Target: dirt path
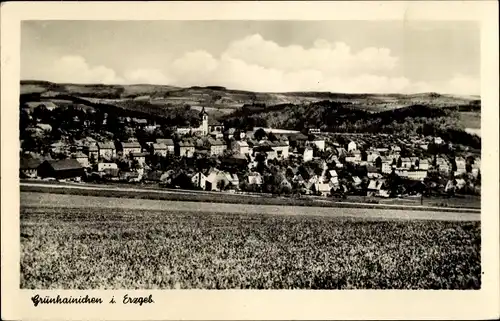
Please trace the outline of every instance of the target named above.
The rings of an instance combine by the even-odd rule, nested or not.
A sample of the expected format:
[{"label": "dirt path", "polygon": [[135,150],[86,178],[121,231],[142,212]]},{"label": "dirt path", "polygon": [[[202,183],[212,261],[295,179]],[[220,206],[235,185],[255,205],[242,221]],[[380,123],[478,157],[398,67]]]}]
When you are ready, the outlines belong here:
[{"label": "dirt path", "polygon": [[379,218],[386,219],[435,220],[470,221],[480,221],[481,215],[477,213],[426,211],[418,211],[387,209],[347,208],[338,208],[295,206],[257,205],[196,202],[186,202],[107,197],[72,195],[53,194],[49,193],[21,192],[21,207],[56,207],[101,208],[116,208],[173,211],[193,211],[246,214],[293,215],[300,215],[346,217]]}]

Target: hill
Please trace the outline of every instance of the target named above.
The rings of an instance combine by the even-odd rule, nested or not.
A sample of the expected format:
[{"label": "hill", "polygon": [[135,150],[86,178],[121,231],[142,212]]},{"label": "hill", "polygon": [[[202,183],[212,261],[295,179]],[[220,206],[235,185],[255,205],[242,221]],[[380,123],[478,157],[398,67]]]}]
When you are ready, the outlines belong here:
[{"label": "hill", "polygon": [[79,84],[58,84],[45,81],[27,80],[21,82],[21,95],[39,94],[41,98],[53,98],[59,95],[69,95],[84,98],[102,99],[102,102],[114,102],[118,100],[133,100],[148,101],[152,104],[163,106],[172,106],[188,104],[192,106],[206,106],[218,109],[230,109],[225,112],[239,108],[246,104],[264,104],[268,106],[282,104],[299,104],[316,102],[326,100],[341,102],[349,102],[358,108],[373,111],[378,111],[403,107],[416,104],[431,105],[435,107],[447,107],[468,104],[475,101],[479,101],[479,97],[469,96],[443,95],[432,93],[410,95],[394,94],[349,94],[320,92],[263,93],[228,89],[224,87],[216,86],[201,87],[197,86],[185,88],[161,85],[113,85]]},{"label": "hill", "polygon": [[461,110],[469,108],[477,108],[473,104],[442,108],[437,108],[433,106],[416,104],[404,107],[375,112],[357,108],[355,104],[348,102],[338,102],[326,100],[305,105],[284,104],[269,107],[263,106],[246,106],[222,118],[228,126],[249,129],[256,127],[269,127],[296,130],[303,130],[309,128],[319,128],[323,132],[364,133],[378,133],[412,135],[418,134],[423,135],[439,136],[454,143],[480,148],[480,138],[467,132],[467,128],[462,121]]},{"label": "hill", "polygon": [[[478,96],[469,96],[445,95],[434,93],[428,93],[408,95],[398,94],[353,94],[322,92],[305,92],[267,93],[228,89],[220,86],[196,86],[184,88],[172,86],[139,84],[131,85],[63,84],[34,80],[21,81],[21,105],[32,102],[49,102],[57,106],[78,104],[91,108],[99,108],[118,113],[125,113],[143,117],[152,117],[167,118],[172,116],[172,111],[178,114],[180,108],[188,105],[195,111],[204,107],[212,117],[222,119],[229,115],[238,115],[242,108],[264,108],[269,114],[281,110],[281,117],[302,113],[301,107],[310,106],[317,108],[324,101],[349,109],[343,117],[359,119],[367,114],[374,114],[415,106],[424,106],[431,108],[457,109],[462,114],[460,118],[465,127],[477,128],[480,124],[480,114],[481,102]],[[271,125],[283,125],[287,128],[308,125],[322,128],[324,119],[320,111],[314,111],[309,114],[301,114],[308,118],[293,124],[273,121],[273,117],[267,115]],[[246,115],[248,109],[242,114]]]}]

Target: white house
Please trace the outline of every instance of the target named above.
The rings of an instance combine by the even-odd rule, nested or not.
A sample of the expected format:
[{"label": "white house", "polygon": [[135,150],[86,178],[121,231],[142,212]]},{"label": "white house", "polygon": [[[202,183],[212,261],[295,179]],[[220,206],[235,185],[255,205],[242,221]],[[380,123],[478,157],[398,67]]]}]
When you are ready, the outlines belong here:
[{"label": "white house", "polygon": [[122,142],[121,144],[120,142],[122,152],[124,156],[127,156],[131,154],[132,153],[140,153],[142,150],[141,145],[137,142]]},{"label": "white house", "polygon": [[133,160],[136,160],[141,166],[145,164],[145,157],[148,155],[145,153],[140,152],[138,153],[132,153],[130,154]]},{"label": "white house", "polygon": [[425,170],[411,170],[407,172],[407,175],[408,179],[415,180],[422,180],[426,178],[427,176],[427,171]]},{"label": "white house", "polygon": [[231,146],[232,150],[240,154],[249,154],[249,146],[247,142],[239,140],[240,141],[233,141]]},{"label": "white house", "polygon": [[357,150],[357,145],[354,141],[350,141],[347,145],[347,150],[348,152],[352,151]]},{"label": "white house", "polygon": [[315,145],[320,151],[324,151],[325,149],[325,140],[324,138],[319,136],[315,136],[310,142],[310,144]]},{"label": "white house", "polygon": [[116,157],[116,150],[114,144],[109,142],[105,143],[104,142],[101,142],[97,143],[99,159],[110,159]]},{"label": "white house", "polygon": [[206,181],[207,177],[203,174],[204,173],[198,172],[191,177],[191,182],[192,180],[193,185],[202,189],[205,190],[206,186]]},{"label": "white house", "polygon": [[276,152],[276,155],[278,159],[287,159],[289,156],[289,146],[286,142],[282,141],[276,141],[271,144],[271,148]]},{"label": "white house", "polygon": [[165,157],[168,153],[168,150],[166,145],[162,143],[154,143],[153,142],[152,147],[153,154]]},{"label": "white house", "polygon": [[429,161],[427,159],[423,159],[419,161],[419,166],[417,167],[421,170],[428,170],[429,168]]},{"label": "white house", "polygon": [[456,157],[455,160],[456,165],[457,169],[457,171],[456,169],[457,174],[461,174],[466,173],[466,162],[464,158],[462,157]]},{"label": "white house", "polygon": [[90,166],[89,161],[89,157],[81,152],[77,152],[77,153],[73,155],[73,159],[74,157],[82,166],[83,167],[88,167]]},{"label": "white house", "polygon": [[97,164],[98,168],[98,171],[101,172],[107,169],[118,169],[118,167],[116,163],[111,163],[101,162]]},{"label": "white house", "polygon": [[263,181],[262,175],[260,173],[256,172],[250,172],[248,176],[248,183],[251,185],[262,185]]},{"label": "white house", "polygon": [[313,149],[309,147],[306,147],[304,150],[303,157],[303,161],[306,162],[311,161],[313,158]]},{"label": "white house", "polygon": [[226,145],[223,141],[219,140],[215,140],[211,139],[208,144],[209,144],[210,150],[210,155],[222,155],[226,149],[227,146]]},{"label": "white house", "polygon": [[326,183],[315,183],[314,185],[317,192],[318,192],[323,196],[327,196],[330,192],[331,189],[330,184]]},{"label": "white house", "polygon": [[156,143],[160,144],[164,144],[167,148],[167,154],[174,154],[175,152],[175,145],[172,139],[170,139],[158,138],[157,140],[156,138]]},{"label": "white house", "polygon": [[190,158],[194,156],[195,149],[195,145],[193,141],[188,139],[184,139],[186,140],[183,140],[178,143],[179,147],[179,156],[184,157]]}]

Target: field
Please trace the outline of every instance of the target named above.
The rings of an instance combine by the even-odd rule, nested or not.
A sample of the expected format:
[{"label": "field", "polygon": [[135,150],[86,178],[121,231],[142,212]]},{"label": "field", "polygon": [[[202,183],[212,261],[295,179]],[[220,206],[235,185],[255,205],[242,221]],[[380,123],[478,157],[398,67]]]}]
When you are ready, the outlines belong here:
[{"label": "field", "polygon": [[408,95],[394,94],[348,94],[324,92],[289,92],[285,93],[255,92],[236,90],[217,86],[197,87],[198,86],[184,88],[164,85],[123,85],[67,84],[52,83],[46,81],[24,80],[20,82],[20,90],[22,95],[41,94],[44,99],[50,100],[59,94],[88,99],[93,98],[97,101],[111,103],[117,99],[133,100],[138,97],[160,106],[174,105],[179,106],[186,104],[195,106],[216,107],[219,113],[227,113],[246,104],[263,103],[268,105],[289,104],[301,104],[326,100],[341,102],[351,102],[355,108],[373,112],[378,112],[418,104],[422,104],[437,107],[452,107],[469,103],[481,98],[474,96],[441,95],[430,93]]},{"label": "field", "polygon": [[[48,194],[21,196],[21,288],[36,289],[182,289],[190,288],[207,289],[409,289],[479,289],[481,285],[480,246],[480,221],[410,220],[372,218],[368,216],[346,217],[341,212],[355,209],[321,209],[325,211],[338,211],[340,215],[308,215],[306,206],[297,213],[243,213],[239,211],[222,212],[233,205],[214,204],[217,208],[192,204],[172,210],[166,201],[114,199],[103,198],[101,206],[93,199],[67,195],[55,195],[51,202]],[[146,208],[132,208],[131,202],[146,204]],[[106,205],[106,201],[120,202],[121,206]]]}]

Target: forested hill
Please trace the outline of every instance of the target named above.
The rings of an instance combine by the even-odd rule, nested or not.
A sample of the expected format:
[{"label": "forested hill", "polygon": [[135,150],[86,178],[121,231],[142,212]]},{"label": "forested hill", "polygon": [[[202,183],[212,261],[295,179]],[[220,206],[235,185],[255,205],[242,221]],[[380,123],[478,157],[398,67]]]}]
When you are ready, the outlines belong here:
[{"label": "forested hill", "polygon": [[360,109],[350,103],[343,103],[327,101],[323,101],[314,103],[298,105],[290,104],[283,104],[270,107],[260,106],[245,106],[223,118],[228,126],[249,129],[257,126],[299,130],[310,128],[318,128],[325,132],[371,133],[439,135],[450,141],[476,147],[480,147],[480,138],[466,133],[464,127],[460,121],[460,112],[466,110],[480,108],[475,102],[472,106],[464,105],[446,108],[437,108],[425,105],[416,105],[375,113]]}]

